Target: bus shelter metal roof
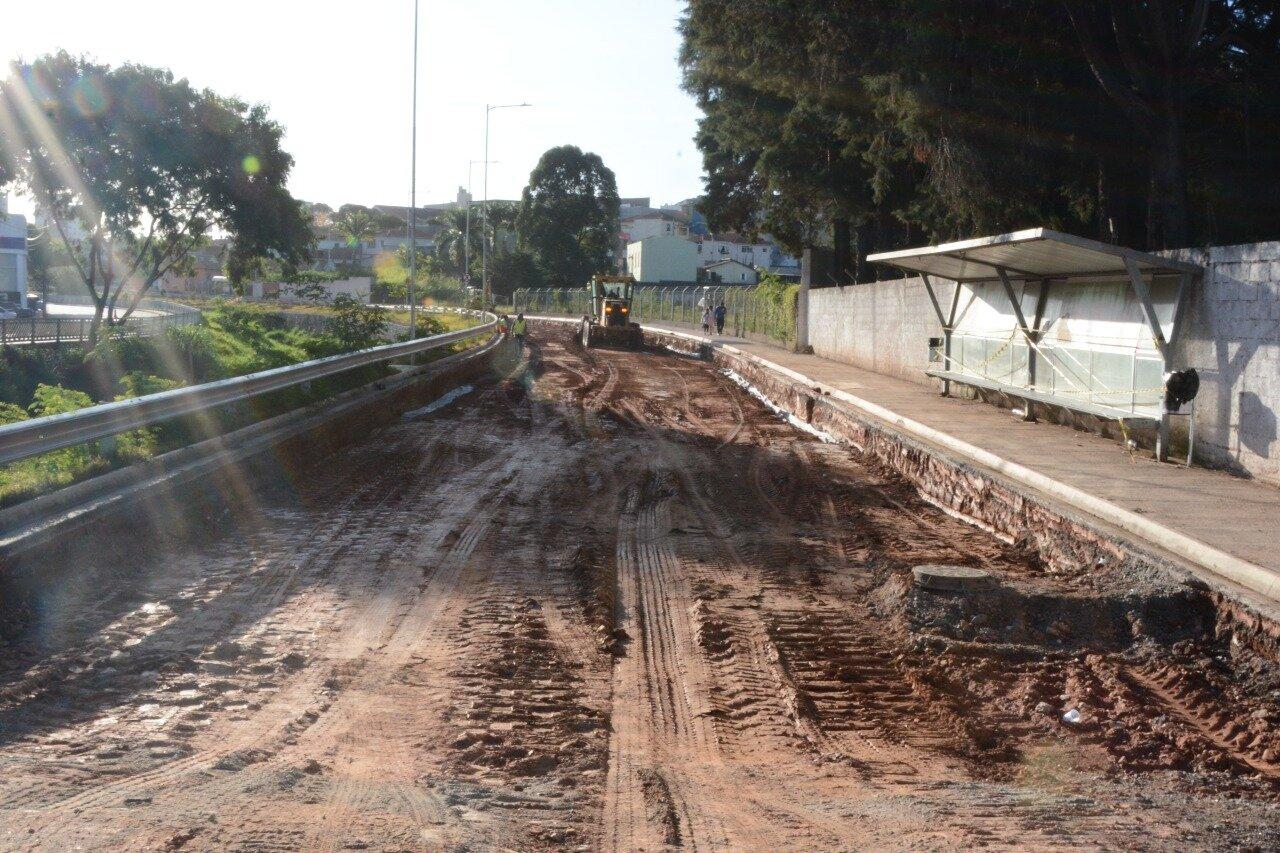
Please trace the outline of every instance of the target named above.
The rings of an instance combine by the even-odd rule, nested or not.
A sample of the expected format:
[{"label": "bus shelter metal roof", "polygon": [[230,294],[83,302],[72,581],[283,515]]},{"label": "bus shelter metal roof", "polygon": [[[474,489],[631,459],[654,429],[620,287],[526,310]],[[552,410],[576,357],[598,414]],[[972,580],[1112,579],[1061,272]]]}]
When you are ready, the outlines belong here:
[{"label": "bus shelter metal roof", "polygon": [[1148,275],[1199,274],[1203,270],[1196,265],[1043,228],[1036,228],[1005,234],[918,248],[869,255],[867,261],[892,265],[901,269],[966,283],[1000,281],[1002,274],[1017,279],[1049,279],[1096,278],[1110,275],[1129,276],[1131,266]]},{"label": "bus shelter metal roof", "polygon": [[[974,383],[972,377],[952,372],[951,338],[960,318],[957,314],[961,285],[1001,283],[1019,329],[1029,347],[1036,348],[1043,334],[1042,320],[1049,288],[1086,280],[1128,280],[1166,371],[1171,370],[1171,344],[1178,339],[1192,282],[1203,277],[1202,266],[1043,228],[1035,229],[920,248],[870,254],[866,260],[920,274],[944,334],[944,371],[928,371],[944,380],[944,394],[951,381]],[[1167,339],[1152,301],[1151,284],[1156,277],[1178,278],[1171,328]],[[1028,318],[1010,280],[1040,282],[1035,314]],[[957,282],[946,313],[930,278],[934,276]],[[1157,456],[1165,459],[1168,443],[1168,415],[1161,403]],[[1085,406],[1068,400],[1055,400],[1059,405],[1093,411],[1104,416],[1122,416],[1103,407]],[[1030,400],[1036,394],[1030,389],[999,386]],[[1035,387],[1034,360],[1032,359],[1029,384]]]}]

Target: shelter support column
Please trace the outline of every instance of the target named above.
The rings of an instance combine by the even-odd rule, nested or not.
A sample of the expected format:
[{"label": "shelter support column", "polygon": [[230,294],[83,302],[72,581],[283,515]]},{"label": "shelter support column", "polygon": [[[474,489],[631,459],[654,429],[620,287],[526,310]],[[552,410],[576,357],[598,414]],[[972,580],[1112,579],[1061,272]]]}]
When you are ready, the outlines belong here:
[{"label": "shelter support column", "polygon": [[[1012,308],[1019,328],[1028,344],[1028,368],[1030,375],[1030,385],[1034,387],[1034,354],[1040,320],[1039,315],[1042,310],[1042,298],[1038,298],[1037,307],[1036,332],[1029,328],[1025,315],[1022,309],[1021,300],[1015,292],[1005,269],[997,266],[997,272],[1004,290]],[[1031,422],[1035,421],[1033,402],[1027,396],[1024,400],[1024,411],[1022,420]],[[1040,292],[1044,294],[1044,285],[1042,281]]]},{"label": "shelter support column", "polygon": [[[1172,369],[1169,360],[1169,348],[1151,298],[1150,288],[1136,261],[1129,257],[1125,257],[1125,266],[1134,292],[1138,300],[1152,336],[1153,341],[1161,357],[1163,369],[1162,373],[1166,374]],[[1166,406],[1166,398],[1162,392],[1160,399],[1159,418],[1157,429],[1156,457],[1161,463],[1168,460],[1170,434],[1170,416]]]},{"label": "shelter support column", "polygon": [[[950,317],[944,315],[929,274],[922,274],[921,277],[943,332],[943,363],[944,371],[949,373],[951,369],[952,335],[956,307],[960,286],[957,281],[953,295]],[[950,379],[943,379],[941,396],[950,396],[951,384]]]}]

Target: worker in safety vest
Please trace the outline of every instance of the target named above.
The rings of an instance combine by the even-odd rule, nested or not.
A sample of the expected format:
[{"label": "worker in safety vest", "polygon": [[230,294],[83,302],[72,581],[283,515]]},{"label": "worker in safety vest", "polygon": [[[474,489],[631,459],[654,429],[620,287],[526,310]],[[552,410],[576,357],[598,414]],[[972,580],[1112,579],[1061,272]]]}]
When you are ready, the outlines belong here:
[{"label": "worker in safety vest", "polygon": [[523,349],[527,326],[527,322],[524,317],[523,313],[519,313],[513,326],[513,331],[519,346]]}]

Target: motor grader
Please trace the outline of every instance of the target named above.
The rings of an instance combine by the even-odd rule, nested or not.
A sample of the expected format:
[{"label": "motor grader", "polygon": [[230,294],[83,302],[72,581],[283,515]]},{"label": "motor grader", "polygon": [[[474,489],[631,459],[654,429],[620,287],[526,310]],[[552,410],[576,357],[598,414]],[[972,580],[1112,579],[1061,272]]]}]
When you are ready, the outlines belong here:
[{"label": "motor grader", "polygon": [[596,275],[587,286],[589,292],[591,314],[583,317],[579,332],[583,347],[612,347],[636,349],[642,347],[643,337],[640,325],[631,321],[631,308],[635,279],[625,275]]}]

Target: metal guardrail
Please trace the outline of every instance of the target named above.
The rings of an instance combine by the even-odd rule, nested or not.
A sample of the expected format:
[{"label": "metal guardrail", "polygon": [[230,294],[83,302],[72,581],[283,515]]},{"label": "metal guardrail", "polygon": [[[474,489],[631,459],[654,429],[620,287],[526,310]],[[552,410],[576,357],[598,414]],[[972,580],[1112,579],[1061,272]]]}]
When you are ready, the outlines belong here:
[{"label": "metal guardrail", "polygon": [[89,407],[80,410],[0,426],[0,465],[68,447],[103,439],[180,416],[246,400],[253,397],[389,360],[447,346],[491,332],[496,328],[496,316],[485,313],[487,321],[474,327],[420,339],[385,345],[232,378]]}]

